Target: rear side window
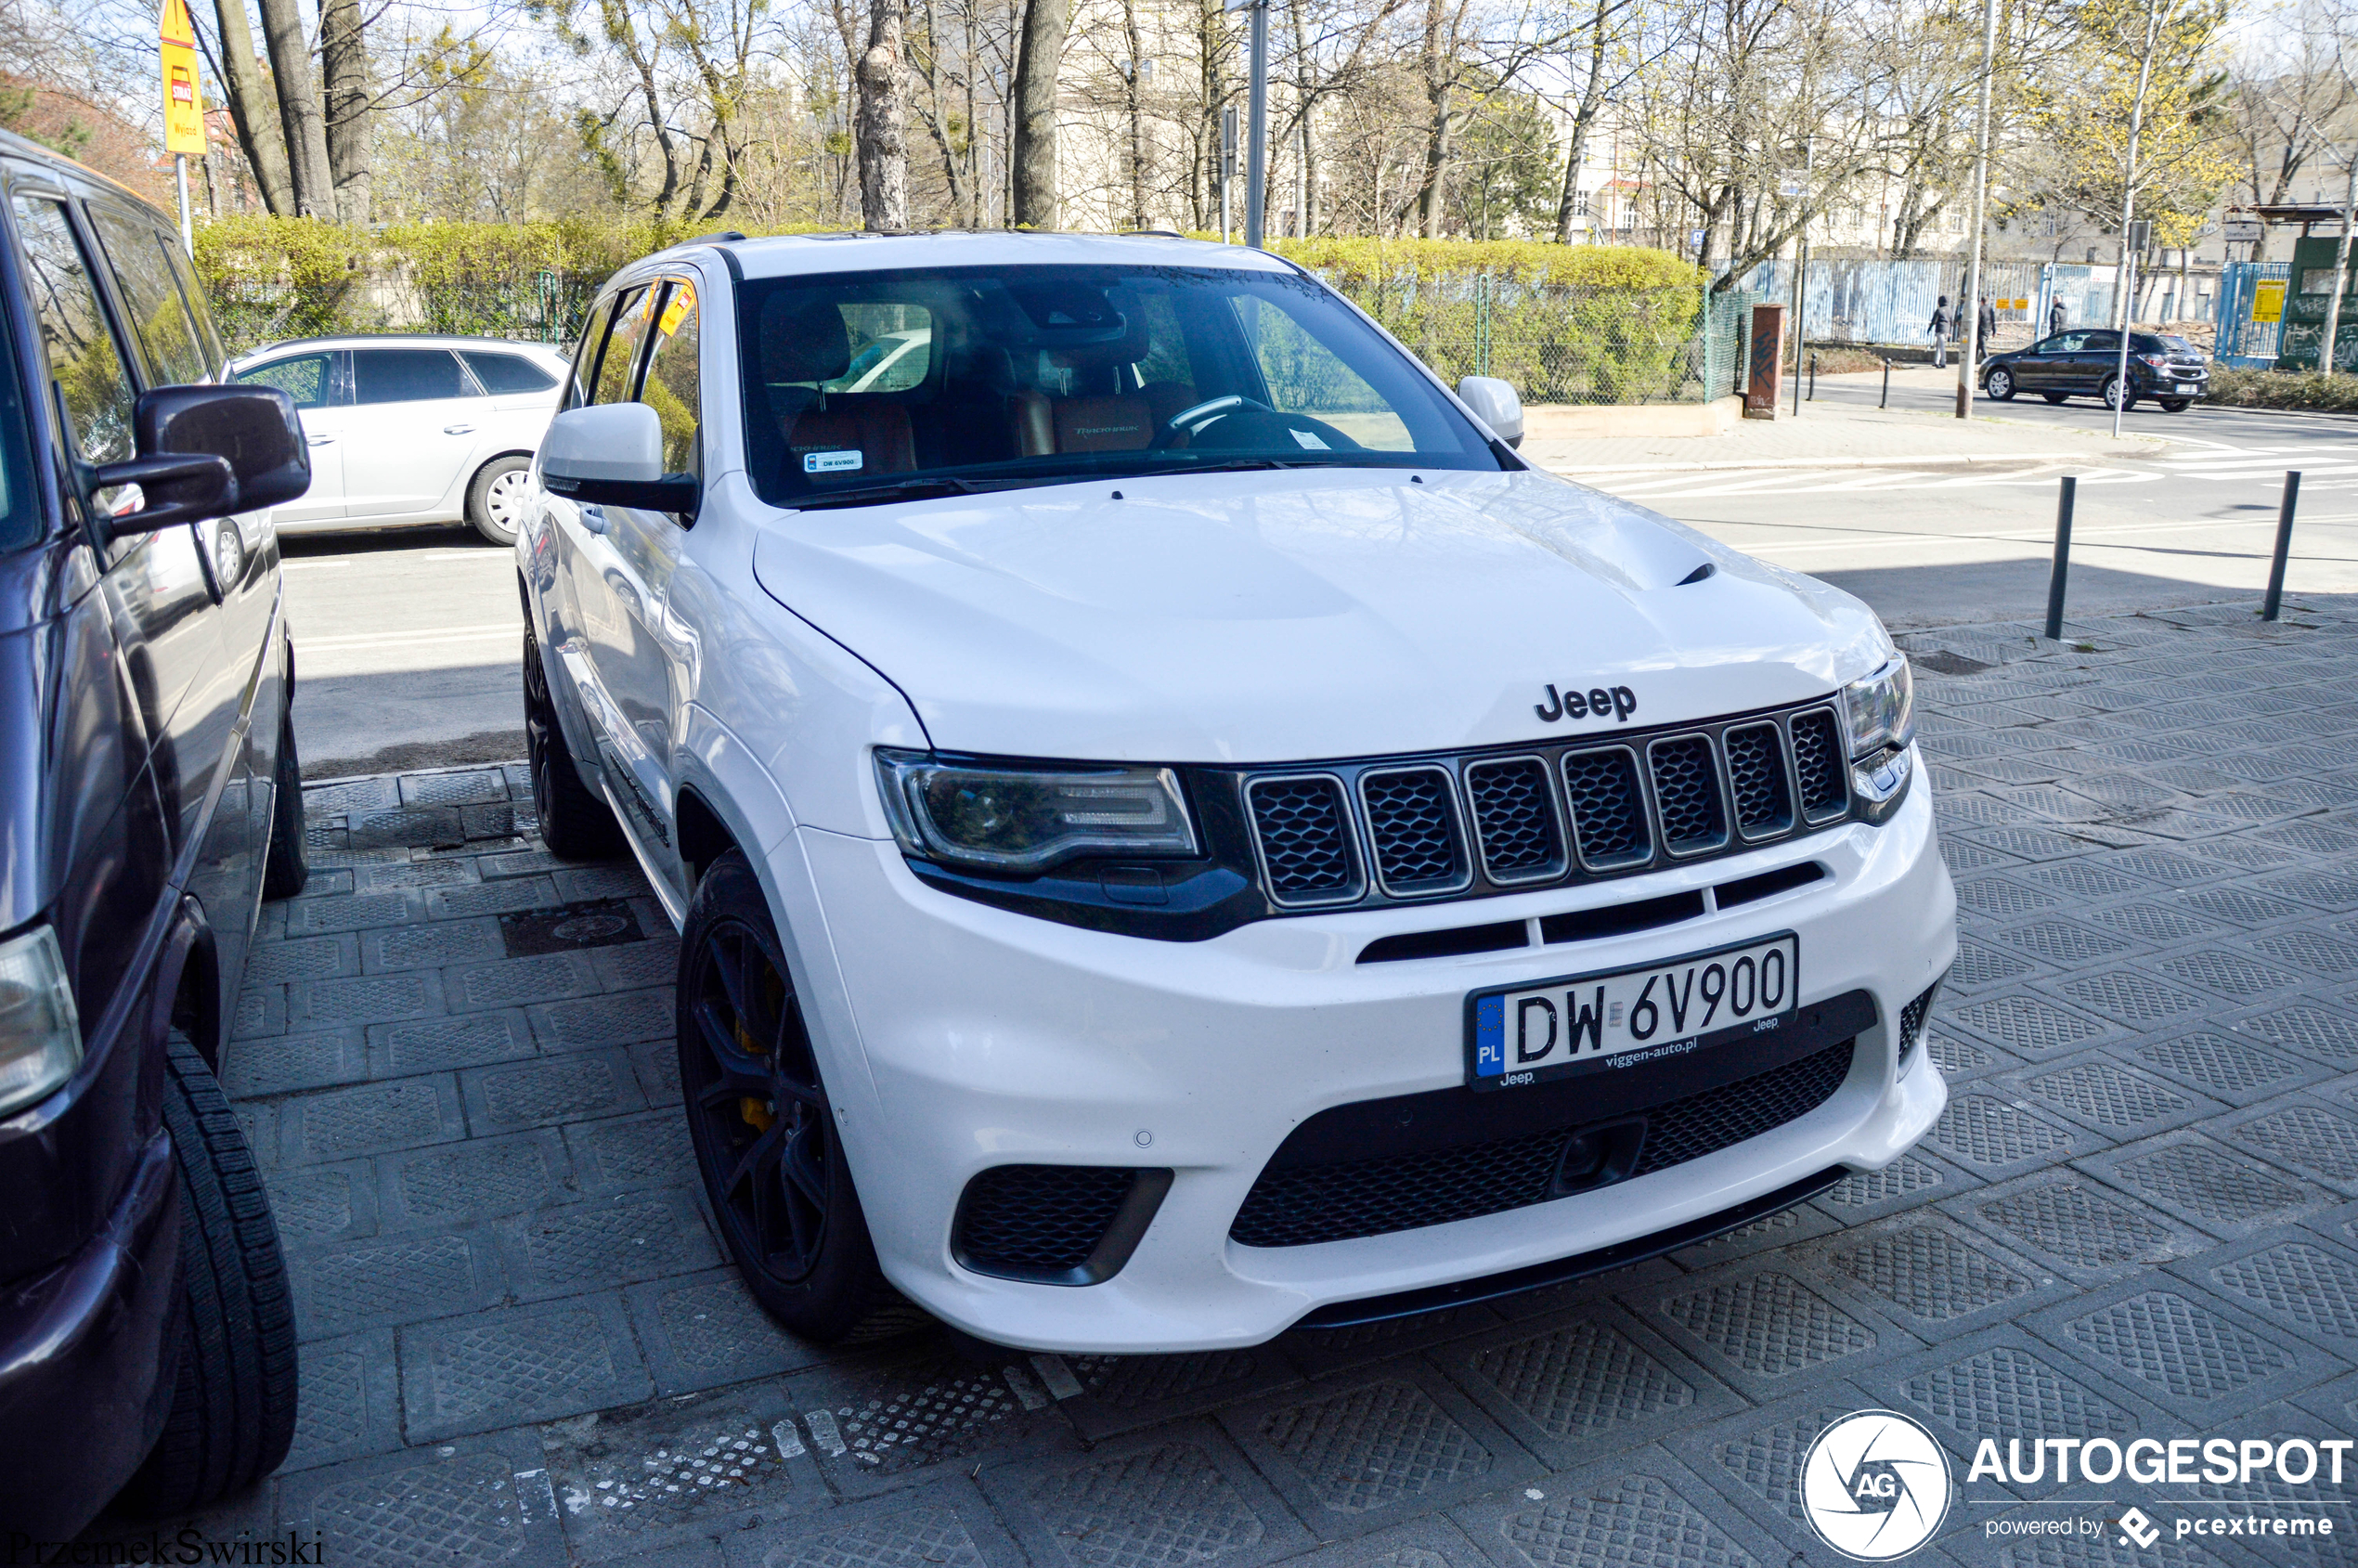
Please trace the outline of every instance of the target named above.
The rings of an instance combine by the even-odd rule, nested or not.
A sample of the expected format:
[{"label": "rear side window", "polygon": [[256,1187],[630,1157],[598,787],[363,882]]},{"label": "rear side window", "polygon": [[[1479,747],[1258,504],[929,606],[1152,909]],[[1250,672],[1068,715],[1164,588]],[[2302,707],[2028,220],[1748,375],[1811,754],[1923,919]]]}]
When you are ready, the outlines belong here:
[{"label": "rear side window", "polygon": [[325,408],[332,399],[331,357],[326,353],[288,357],[251,368],[237,373],[233,380],[240,383],[272,386],[287,392],[300,409]]},{"label": "rear side window", "polygon": [[611,317],[614,301],[596,305],[586,321],[582,336],[572,359],[569,387],[563,401],[565,408],[578,408],[590,403],[599,348]]},{"label": "rear side window", "polygon": [[[17,376],[10,370],[0,370],[0,554],[37,544],[45,532],[31,460],[30,423]],[[5,316],[0,316],[0,353],[7,356],[10,366],[14,363],[12,339]]]},{"label": "rear side window", "polygon": [[181,249],[175,238],[165,236],[162,241],[167,260],[188,305],[208,367],[215,369],[226,365],[228,357],[211,313],[206,288],[195,272],[187,253]]},{"label": "rear side window", "polygon": [[650,324],[649,308],[653,302],[652,292],[644,288],[628,292],[619,300],[599,367],[593,402],[602,405],[630,400],[630,377],[640,345]]},{"label": "rear side window", "polygon": [[184,385],[207,381],[211,368],[155,227],[109,203],[94,201],[86,206],[127,310],[129,327],[147,363],[151,385]]},{"label": "rear side window", "polygon": [[19,195],[13,200],[19,231],[30,264],[28,279],[51,377],[63,404],[74,447],[84,460],[94,464],[122,460],[133,455],[133,389],[85,263],[60,202],[46,199]]},{"label": "rear side window", "polygon": [[353,402],[363,405],[441,399],[475,395],[457,358],[446,349],[362,349],[352,350]]},{"label": "rear side window", "polygon": [[461,356],[486,392],[495,395],[540,392],[557,384],[557,379],[538,364],[523,356],[495,352],[462,352]]},{"label": "rear side window", "polygon": [[693,285],[683,281],[673,283],[654,324],[654,335],[640,399],[654,408],[660,420],[664,437],[664,468],[667,473],[698,473],[697,440],[700,421],[699,319]]}]

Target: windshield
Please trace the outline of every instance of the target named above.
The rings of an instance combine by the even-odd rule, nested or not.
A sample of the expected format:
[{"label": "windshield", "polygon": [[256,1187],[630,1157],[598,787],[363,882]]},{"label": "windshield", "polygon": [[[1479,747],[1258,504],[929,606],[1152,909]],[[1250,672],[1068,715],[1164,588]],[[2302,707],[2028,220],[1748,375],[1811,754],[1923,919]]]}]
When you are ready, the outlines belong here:
[{"label": "windshield", "polygon": [[765,500],[787,508],[1170,472],[1313,466],[1500,469],[1485,436],[1406,358],[1324,288],[1298,275],[1157,266],[1039,266],[912,270],[745,281],[739,286],[752,479]]}]

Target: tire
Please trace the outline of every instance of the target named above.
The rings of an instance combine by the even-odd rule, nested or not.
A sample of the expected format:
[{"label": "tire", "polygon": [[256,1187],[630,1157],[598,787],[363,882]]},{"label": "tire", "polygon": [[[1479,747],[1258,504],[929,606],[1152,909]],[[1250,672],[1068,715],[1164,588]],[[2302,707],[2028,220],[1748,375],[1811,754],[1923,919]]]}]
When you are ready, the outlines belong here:
[{"label": "tire", "polygon": [[308,882],[300,763],[292,719],[292,679],[289,680],[282,713],[275,770],[273,809],[265,868],[263,897],[270,901],[291,898],[302,892]]},{"label": "tire", "polygon": [[2121,395],[2119,377],[2116,374],[2105,378],[2100,388],[2099,400],[2108,409],[2117,407],[2124,412],[2133,409],[2138,399],[2133,388],[2130,389],[2124,399]]},{"label": "tire", "polygon": [[620,827],[607,803],[586,785],[571,755],[559,723],[536,636],[528,621],[525,633],[523,668],[525,724],[533,798],[543,841],[553,855],[571,862],[612,859],[624,849]]},{"label": "tire", "polygon": [[742,851],[732,849],[716,860],[698,884],[683,928],[677,991],[677,1030],[683,1103],[707,1200],[738,1273],[762,1308],[797,1334],[818,1342],[844,1341],[901,1302],[882,1275],[775,927],[758,879]]},{"label": "tire", "polygon": [[2158,405],[2164,411],[2174,414],[2183,412],[2191,404],[2192,398],[2178,397],[2158,400]]},{"label": "tire", "polygon": [[2066,402],[2069,395],[2066,393],[2050,391],[2041,393],[2041,397],[2050,405],[2061,405]]},{"label": "tire", "polygon": [[2012,401],[2017,391],[2013,374],[2002,366],[1989,369],[1985,379],[1985,393],[1993,399],[2002,401]]},{"label": "tire", "polygon": [[162,1121],[172,1135],[181,1187],[181,1297],[174,1326],[180,1343],[174,1402],[157,1442],[120,1499],[132,1511],[151,1515],[186,1512],[254,1485],[281,1464],[292,1441],[297,1406],[297,1336],[283,1258],[263,1185],[239,1123],[214,1078],[191,1042],[175,1030],[167,1039]]},{"label": "tire", "polygon": [[512,546],[519,528],[518,510],[529,483],[530,459],[513,454],[495,459],[479,470],[469,486],[465,505],[467,521],[488,541],[499,546]]}]

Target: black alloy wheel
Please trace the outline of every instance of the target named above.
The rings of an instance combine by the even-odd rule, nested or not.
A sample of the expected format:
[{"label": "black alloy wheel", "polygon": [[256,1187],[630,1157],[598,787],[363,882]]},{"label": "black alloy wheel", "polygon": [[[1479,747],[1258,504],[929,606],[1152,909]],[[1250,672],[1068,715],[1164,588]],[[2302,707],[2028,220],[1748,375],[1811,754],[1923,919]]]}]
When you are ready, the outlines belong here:
[{"label": "black alloy wheel", "polygon": [[2012,372],[2002,365],[1990,369],[1986,377],[1985,389],[1988,395],[1993,399],[2003,401],[2011,400],[2015,395],[2015,382]]},{"label": "black alloy wheel", "polygon": [[2184,411],[2194,399],[2183,397],[2159,399],[2158,404],[2163,410],[2170,413],[2179,413]]},{"label": "black alloy wheel", "polygon": [[2043,399],[2051,405],[2061,405],[2067,401],[2068,393],[2048,391],[2041,394]]},{"label": "black alloy wheel", "polygon": [[797,1333],[821,1341],[844,1339],[896,1297],[881,1276],[814,1050],[762,889],[743,852],[732,850],[714,862],[698,884],[683,934],[676,999],[682,1095],[706,1193],[738,1272],[762,1306]]}]

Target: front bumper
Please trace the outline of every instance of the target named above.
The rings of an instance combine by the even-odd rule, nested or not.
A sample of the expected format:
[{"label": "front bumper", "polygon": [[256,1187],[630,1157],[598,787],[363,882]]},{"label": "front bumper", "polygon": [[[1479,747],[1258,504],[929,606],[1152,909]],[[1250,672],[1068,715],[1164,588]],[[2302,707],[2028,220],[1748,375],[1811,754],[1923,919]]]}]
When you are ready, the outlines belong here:
[{"label": "front bumper", "polygon": [[159,1131],[149,1143],[104,1229],[71,1257],[43,1274],[0,1292],[0,1521],[36,1538],[59,1538],[80,1530],[129,1478],[150,1448],[169,1408],[175,1373],[171,1329],[179,1271],[180,1193],[170,1136]]},{"label": "front bumper", "polygon": [[[784,886],[809,879],[827,947],[813,946],[809,917],[794,920],[805,986],[880,1263],[895,1285],[935,1315],[989,1341],[1068,1352],[1173,1352],[1262,1343],[1320,1306],[1481,1278],[1612,1247],[1735,1208],[1835,1167],[1879,1170],[1924,1135],[1946,1105],[1945,1085],[1920,1048],[1901,1070],[1896,1059],[1899,1010],[1943,974],[1955,955],[1954,897],[1935,840],[1929,793],[1919,785],[1893,819],[1622,882],[1483,901],[1478,915],[1448,903],[1263,921],[1196,944],[1100,934],[1001,911],[925,888],[891,844],[804,828],[779,846],[771,870]],[[1504,1212],[1353,1240],[1256,1249],[1231,1240],[1230,1225],[1271,1155],[1302,1121],[1330,1107],[1461,1084],[1465,994],[1483,987],[1643,963],[1785,929],[1799,933],[1804,1004],[1864,989],[1880,1017],[1860,1037],[1848,1077],[1819,1108],[1743,1143],[1615,1186]],[[1017,1282],[969,1272],[952,1257],[952,1215],[971,1176],[1011,1162],[1170,1168],[1173,1185],[1125,1267],[1102,1284],[1074,1287]],[[1815,859],[1832,875],[1782,896],[1630,936],[1367,966],[1354,958],[1373,937],[1641,900]]]}]

